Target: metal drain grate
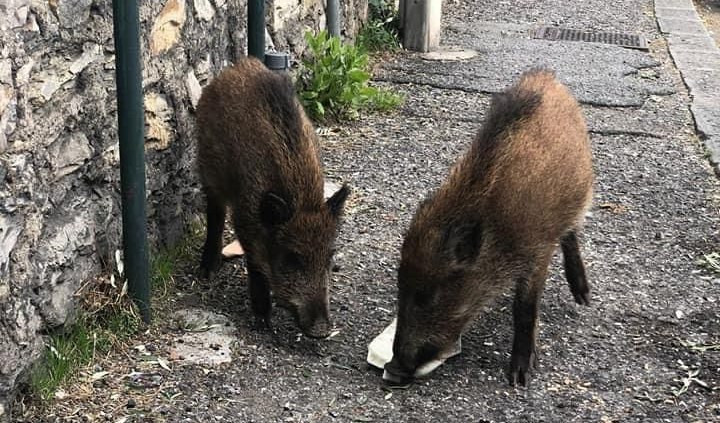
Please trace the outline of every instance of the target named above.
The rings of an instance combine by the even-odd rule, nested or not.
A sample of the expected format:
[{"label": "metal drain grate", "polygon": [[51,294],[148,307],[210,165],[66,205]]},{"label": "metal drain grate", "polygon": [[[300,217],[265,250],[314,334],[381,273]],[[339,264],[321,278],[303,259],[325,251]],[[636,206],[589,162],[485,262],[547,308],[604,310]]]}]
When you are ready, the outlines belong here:
[{"label": "metal drain grate", "polygon": [[535,33],[534,38],[555,41],[575,41],[592,42],[618,45],[624,47],[644,50],[648,50],[647,40],[644,36],[636,34],[607,32],[593,32],[574,29],[551,27],[541,27]]}]

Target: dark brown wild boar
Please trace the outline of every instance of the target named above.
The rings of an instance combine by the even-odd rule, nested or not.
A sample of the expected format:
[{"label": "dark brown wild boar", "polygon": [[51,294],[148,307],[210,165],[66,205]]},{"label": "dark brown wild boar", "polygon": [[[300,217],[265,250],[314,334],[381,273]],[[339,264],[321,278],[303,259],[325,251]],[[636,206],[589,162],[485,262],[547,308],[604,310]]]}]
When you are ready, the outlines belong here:
[{"label": "dark brown wild boar", "polygon": [[201,270],[206,277],[221,266],[222,237],[226,208],[231,208],[234,233],[245,250],[248,273],[249,294],[253,311],[265,324],[270,324],[271,292],[277,303],[292,312],[299,326],[306,335],[313,337],[326,337],[330,330],[328,287],[327,282],[339,220],[349,189],[345,185],[325,202],[323,192],[324,181],[314,129],[296,98],[294,89],[288,76],[271,72],[258,59],[246,58],[221,73],[204,89],[197,108],[198,137],[197,165],[202,185],[207,198],[207,236],[202,255]]},{"label": "dark brown wild boar", "polygon": [[567,281],[577,303],[588,305],[589,289],[576,235],[591,200],[593,179],[591,158],[585,122],[579,105],[564,86],[549,71],[533,70],[523,74],[518,83],[494,98],[485,122],[469,150],[454,166],[444,184],[418,207],[403,243],[398,278],[399,293],[397,330],[393,346],[393,359],[385,367],[389,380],[407,381],[425,364],[448,355],[472,320],[490,300],[510,286],[515,285],[514,315],[514,336],[509,373],[510,384],[526,384],[537,361],[535,346],[538,309],[553,251],[559,241],[562,248]]}]

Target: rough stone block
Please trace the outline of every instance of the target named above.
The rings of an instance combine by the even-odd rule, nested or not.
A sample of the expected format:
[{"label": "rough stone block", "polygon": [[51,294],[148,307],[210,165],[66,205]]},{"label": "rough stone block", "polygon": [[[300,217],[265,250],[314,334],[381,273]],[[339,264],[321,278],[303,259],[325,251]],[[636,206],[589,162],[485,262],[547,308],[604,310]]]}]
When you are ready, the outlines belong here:
[{"label": "rough stone block", "polygon": [[715,43],[711,37],[707,35],[685,35],[671,34],[667,37],[670,48],[677,51],[688,50],[699,50],[712,51],[717,48]]},{"label": "rough stone block", "polygon": [[709,95],[715,95],[716,102],[717,104],[717,94],[720,93],[720,68],[714,70],[688,69],[681,72],[683,79],[690,90],[690,94],[696,99]]},{"label": "rough stone block", "polygon": [[167,148],[174,137],[173,129],[170,124],[173,116],[173,112],[165,95],[154,93],[148,93],[144,98],[146,132],[145,136],[148,146],[160,150]]},{"label": "rough stone block", "polygon": [[31,1],[29,0],[3,0],[0,4],[0,31],[22,27],[26,23]]},{"label": "rough stone block", "polygon": [[198,102],[201,96],[202,88],[193,70],[191,70],[186,74],[185,84],[193,109],[196,108]]},{"label": "rough stone block", "polygon": [[215,14],[215,10],[209,0],[194,0],[195,13],[200,20],[208,21],[212,20]]},{"label": "rough stone block", "polygon": [[21,220],[7,216],[0,215],[0,276],[3,280],[7,274],[9,269],[10,255],[17,242],[18,238],[22,231],[22,220]]},{"label": "rough stone block", "polygon": [[80,132],[76,132],[71,134],[61,137],[50,145],[48,152],[53,159],[52,163],[55,173],[55,178],[59,178],[69,174],[75,171],[87,161],[93,155],[93,150],[88,139],[84,133]]},{"label": "rough stone block", "polygon": [[83,24],[88,20],[90,14],[90,10],[93,0],[76,0],[68,1],[60,0],[50,4],[54,4],[56,13],[61,26],[68,29],[78,27]]},{"label": "rough stone block", "polygon": [[693,69],[702,70],[715,70],[720,69],[720,54],[716,51],[686,50],[682,48],[674,47],[670,49],[673,59],[678,67],[681,71]]},{"label": "rough stone block", "polygon": [[692,0],[655,0],[655,8],[667,8],[686,9],[690,9],[694,10]]},{"label": "rough stone block", "polygon": [[695,9],[689,9],[667,8],[655,8],[656,17],[666,19],[677,19],[694,20],[698,20],[699,16]]},{"label": "rough stone block", "polygon": [[156,55],[165,52],[174,46],[179,40],[186,18],[186,4],[185,0],[168,0],[161,12],[157,17],[152,27],[150,46],[152,53]]},{"label": "rough stone block", "polygon": [[699,20],[684,19],[664,18],[658,17],[657,20],[662,33],[678,34],[699,35],[697,36],[707,35],[707,32],[705,28]]}]

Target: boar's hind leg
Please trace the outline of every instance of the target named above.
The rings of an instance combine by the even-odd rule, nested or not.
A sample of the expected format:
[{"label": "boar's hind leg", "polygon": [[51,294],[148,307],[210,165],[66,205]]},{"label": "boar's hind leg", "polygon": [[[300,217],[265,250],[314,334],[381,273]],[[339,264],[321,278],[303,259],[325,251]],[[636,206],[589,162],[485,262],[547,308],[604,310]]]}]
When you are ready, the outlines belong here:
[{"label": "boar's hind leg", "polygon": [[583,305],[589,305],[589,286],[587,280],[584,266],[580,252],[578,239],[575,230],[571,230],[561,238],[561,248],[563,253],[565,274],[571,291],[577,303]]},{"label": "boar's hind leg", "polygon": [[261,326],[270,327],[270,318],[272,306],[271,299],[271,294],[269,282],[263,273],[259,271],[257,267],[253,264],[251,260],[248,260],[248,279],[249,293],[252,309],[256,319],[256,323]]},{"label": "boar's hind leg", "polygon": [[200,265],[202,276],[209,277],[212,273],[220,268],[222,260],[221,256],[222,244],[222,235],[224,227],[225,214],[226,210],[224,202],[217,197],[206,190],[207,205],[206,212],[207,227],[206,240],[204,246]]},{"label": "boar's hind leg", "polygon": [[544,288],[549,264],[552,256],[552,249],[542,255],[532,263],[532,270],[528,277],[524,277],[517,280],[515,298],[513,307],[514,327],[514,338],[509,373],[509,382],[513,385],[528,385],[530,372],[537,366],[537,359],[535,346],[539,305]]}]

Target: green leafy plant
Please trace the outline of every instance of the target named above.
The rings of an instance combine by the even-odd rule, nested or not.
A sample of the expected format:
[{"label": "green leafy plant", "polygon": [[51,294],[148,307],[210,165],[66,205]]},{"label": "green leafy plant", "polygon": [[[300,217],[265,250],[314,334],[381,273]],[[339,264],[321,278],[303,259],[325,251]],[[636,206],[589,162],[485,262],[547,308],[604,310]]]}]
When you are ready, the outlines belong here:
[{"label": "green leafy plant", "polygon": [[361,109],[388,110],[401,104],[402,97],[383,89],[369,86],[370,75],[368,55],[360,47],[342,43],[338,37],[329,37],[325,30],[315,35],[309,32],[305,36],[309,48],[310,56],[304,59],[298,81],[300,98],[308,113],[316,120],[325,120],[329,114],[337,119],[348,118],[356,118]]},{"label": "green leafy plant", "polygon": [[369,0],[369,18],[367,23],[363,26],[358,34],[358,39],[357,44],[361,46],[366,50],[370,52],[389,51],[395,51],[400,48],[399,33],[399,16],[392,0]]}]

